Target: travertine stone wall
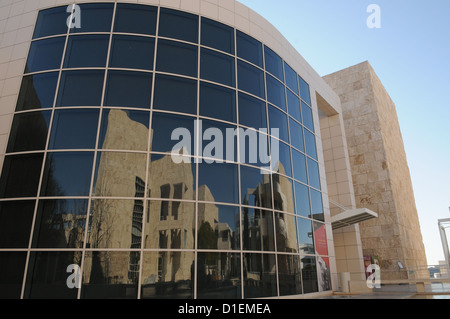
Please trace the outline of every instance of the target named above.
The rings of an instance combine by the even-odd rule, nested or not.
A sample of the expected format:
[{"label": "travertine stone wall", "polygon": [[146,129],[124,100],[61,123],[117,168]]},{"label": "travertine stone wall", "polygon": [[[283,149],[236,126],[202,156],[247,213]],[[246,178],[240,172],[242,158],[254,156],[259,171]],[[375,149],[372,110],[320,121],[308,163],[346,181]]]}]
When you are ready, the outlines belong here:
[{"label": "travertine stone wall", "polygon": [[356,202],[358,208],[365,207],[378,213],[380,217],[360,224],[361,239],[364,255],[378,256],[381,268],[382,279],[405,279],[407,274],[399,270],[397,262],[401,261],[404,266],[426,265],[426,257],[415,202],[410,175],[395,106],[373,69],[367,61],[357,65],[324,77],[327,82],[336,92],[340,96],[341,100]]}]

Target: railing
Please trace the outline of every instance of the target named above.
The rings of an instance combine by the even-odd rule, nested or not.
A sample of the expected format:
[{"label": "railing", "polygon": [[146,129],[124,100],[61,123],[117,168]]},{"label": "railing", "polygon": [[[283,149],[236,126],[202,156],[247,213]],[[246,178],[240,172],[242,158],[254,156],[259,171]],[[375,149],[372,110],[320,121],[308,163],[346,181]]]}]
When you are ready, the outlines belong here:
[{"label": "railing", "polygon": [[436,281],[440,279],[446,280],[446,281],[450,279],[450,267],[443,265],[429,265],[425,266],[407,267],[406,269],[408,273],[408,278],[412,280],[425,279],[429,279],[433,281]]}]

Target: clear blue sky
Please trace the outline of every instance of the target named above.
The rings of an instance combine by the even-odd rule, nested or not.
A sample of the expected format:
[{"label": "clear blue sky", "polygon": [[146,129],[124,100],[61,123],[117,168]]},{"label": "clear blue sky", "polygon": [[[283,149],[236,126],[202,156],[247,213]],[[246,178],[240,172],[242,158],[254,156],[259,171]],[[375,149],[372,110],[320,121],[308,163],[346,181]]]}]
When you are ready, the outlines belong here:
[{"label": "clear blue sky", "polygon": [[[450,218],[450,49],[450,1],[446,0],[419,1],[415,0],[277,0],[238,0],[242,3],[262,15],[278,29],[311,65],[322,76],[368,60],[387,90],[396,105],[411,174],[426,252],[429,264],[436,264],[444,257],[437,225],[438,219]],[[366,22],[368,17],[367,8],[371,4],[377,4],[381,9],[381,29],[368,29]],[[450,228],[447,232],[450,238]]]}]

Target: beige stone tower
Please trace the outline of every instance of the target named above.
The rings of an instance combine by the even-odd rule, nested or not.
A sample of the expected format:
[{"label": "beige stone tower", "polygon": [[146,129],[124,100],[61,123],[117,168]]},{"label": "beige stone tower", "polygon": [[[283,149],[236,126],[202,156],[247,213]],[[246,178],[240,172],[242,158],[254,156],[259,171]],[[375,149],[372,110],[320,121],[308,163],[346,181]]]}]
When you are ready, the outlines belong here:
[{"label": "beige stone tower", "polygon": [[397,279],[407,279],[407,273],[399,267],[398,261],[405,267],[423,266],[427,264],[410,175],[395,106],[370,64],[365,62],[326,76],[323,79],[340,95],[356,203],[356,208],[367,208],[377,213],[379,217],[360,224],[361,241],[364,255],[379,257],[382,280]]}]

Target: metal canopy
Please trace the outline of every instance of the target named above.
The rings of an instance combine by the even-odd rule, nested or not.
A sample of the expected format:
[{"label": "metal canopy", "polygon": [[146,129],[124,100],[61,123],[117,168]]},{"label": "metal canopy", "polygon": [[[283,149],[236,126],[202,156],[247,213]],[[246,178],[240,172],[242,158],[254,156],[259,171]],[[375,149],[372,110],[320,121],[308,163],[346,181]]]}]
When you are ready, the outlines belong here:
[{"label": "metal canopy", "polygon": [[346,210],[343,212],[331,217],[332,227],[333,230],[341,228],[355,224],[378,217],[377,213],[374,212],[366,208],[356,209]]}]

